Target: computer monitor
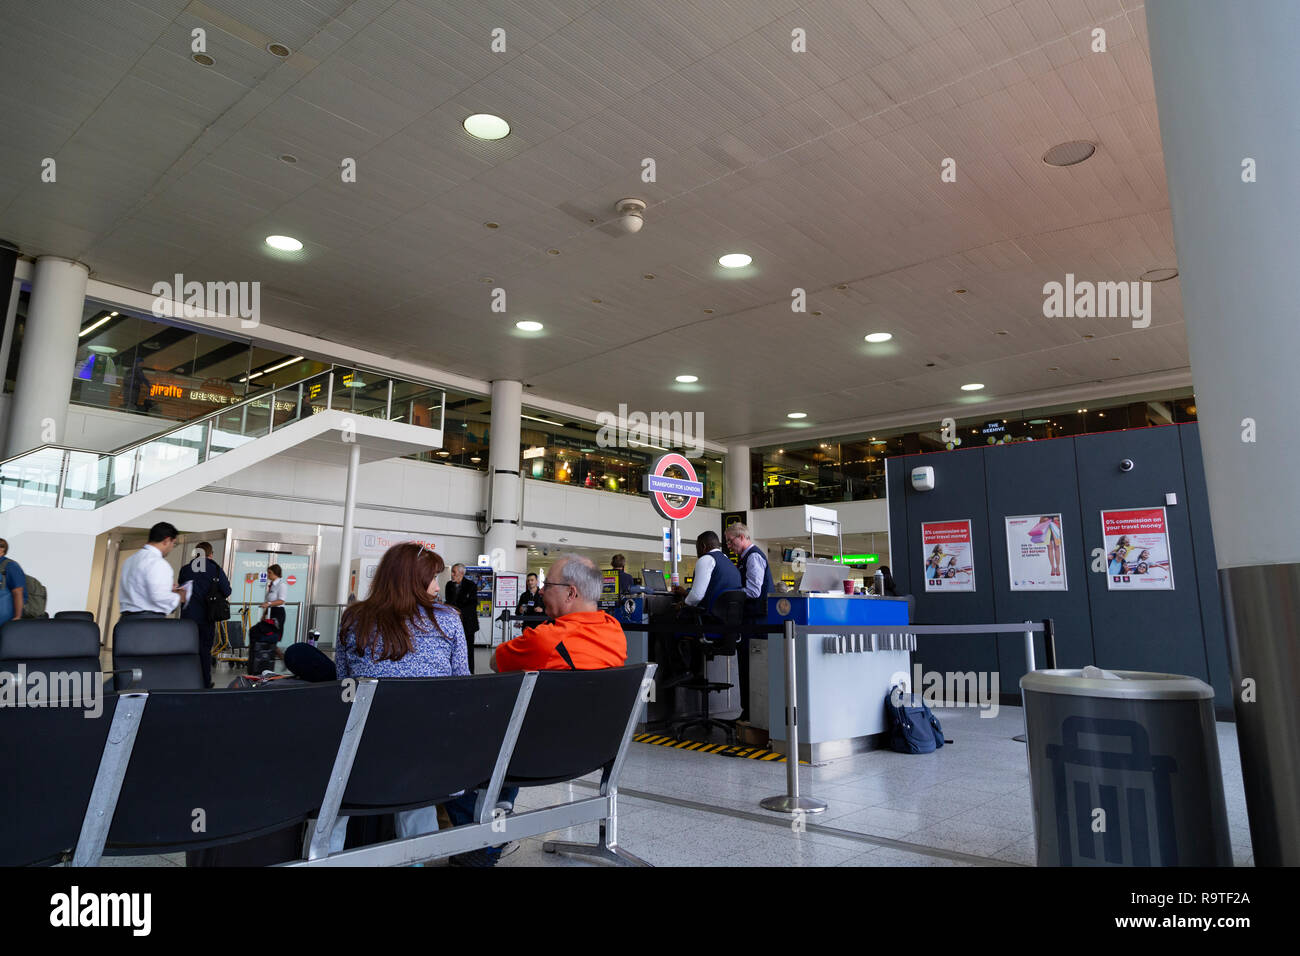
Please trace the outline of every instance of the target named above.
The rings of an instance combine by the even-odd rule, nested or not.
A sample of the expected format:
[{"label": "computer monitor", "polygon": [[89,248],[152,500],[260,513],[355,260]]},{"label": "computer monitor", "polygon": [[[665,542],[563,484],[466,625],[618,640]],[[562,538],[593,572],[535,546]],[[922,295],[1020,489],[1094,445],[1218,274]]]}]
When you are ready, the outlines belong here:
[{"label": "computer monitor", "polygon": [[665,576],[662,570],[647,568],[642,568],[642,582],[647,592],[666,592],[668,589]]}]

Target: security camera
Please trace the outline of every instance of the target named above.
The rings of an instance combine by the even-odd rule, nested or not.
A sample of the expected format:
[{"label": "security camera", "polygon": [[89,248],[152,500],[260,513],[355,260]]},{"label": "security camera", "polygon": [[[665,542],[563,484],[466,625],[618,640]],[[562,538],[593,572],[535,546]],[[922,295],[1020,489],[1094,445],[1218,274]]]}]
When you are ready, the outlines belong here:
[{"label": "security camera", "polygon": [[630,198],[626,198],[619,201],[616,205],[616,211],[619,217],[618,222],[622,229],[629,234],[634,234],[640,231],[644,223],[643,216],[647,204],[642,200]]},{"label": "security camera", "polygon": [[1130,459],[1125,458],[1119,464],[1119,469],[1123,472],[1131,472],[1134,468],[1134,462]]}]

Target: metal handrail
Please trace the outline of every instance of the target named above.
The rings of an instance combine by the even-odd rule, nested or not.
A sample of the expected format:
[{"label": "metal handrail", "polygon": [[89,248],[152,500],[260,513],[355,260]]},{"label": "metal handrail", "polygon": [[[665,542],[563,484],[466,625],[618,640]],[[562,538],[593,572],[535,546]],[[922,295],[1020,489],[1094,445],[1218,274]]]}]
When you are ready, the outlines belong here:
[{"label": "metal handrail", "polygon": [[[91,454],[103,457],[115,457],[148,443],[161,440],[175,433],[219,417],[237,409],[246,408],[256,401],[263,401],[286,389],[296,389],[315,379],[328,375],[332,384],[335,370],[359,371],[351,366],[331,365],[328,369],[317,372],[296,381],[279,386],[268,392],[259,392],[240,401],[178,424],[172,427],[110,450],[103,451],[58,443],[47,443],[0,461],[0,467],[27,456],[45,450],[58,450]],[[377,372],[378,376],[383,375],[390,385],[388,401],[391,405],[391,382],[398,381],[440,389],[446,388],[434,383]],[[327,409],[333,408],[332,402],[333,390],[331,386],[327,400]]]},{"label": "metal handrail", "polygon": [[[202,429],[203,437],[193,445],[202,455],[200,462],[206,462],[212,458],[212,437],[216,424],[221,418],[234,412],[242,413],[240,433],[247,432],[247,410],[264,402],[269,410],[265,435],[273,434],[276,398],[282,393],[297,394],[298,421],[302,421],[302,401],[306,384],[324,380],[327,384],[325,399],[325,410],[333,410],[334,386],[338,369],[356,374],[360,370],[347,366],[331,365],[328,369],[244,399],[110,451],[101,451],[57,444],[42,445],[0,462],[0,472],[6,465],[51,451],[60,452],[58,485],[54,489],[54,508],[64,507],[66,487],[73,453],[95,456],[97,468],[105,461],[113,462],[125,455],[131,455],[131,472],[128,495],[139,490],[143,449],[148,445],[165,442],[170,436],[195,428]],[[443,396],[440,406],[445,417],[445,388],[439,385],[377,372],[387,384],[382,413],[386,417],[391,414],[394,383],[410,384],[442,392]],[[19,477],[12,483],[23,488],[27,480]],[[48,488],[48,481],[36,481],[36,488]],[[355,395],[350,405],[355,409]],[[0,473],[0,484],[6,480]]]}]

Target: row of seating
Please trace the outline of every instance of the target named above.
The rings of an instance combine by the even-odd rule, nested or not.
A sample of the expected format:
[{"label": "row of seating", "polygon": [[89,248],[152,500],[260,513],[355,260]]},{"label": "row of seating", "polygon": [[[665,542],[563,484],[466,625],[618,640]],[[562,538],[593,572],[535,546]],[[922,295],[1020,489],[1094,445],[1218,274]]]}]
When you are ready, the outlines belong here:
[{"label": "row of seating", "polygon": [[[654,673],[653,663],[596,671],[552,671],[428,679],[369,679],[251,690],[129,692],[105,696],[100,719],[88,719],[78,706],[3,708],[0,723],[10,769],[0,787],[0,865],[31,865],[71,859],[74,865],[97,865],[102,855],[167,854],[243,843],[308,825],[298,865],[399,865],[456,854],[589,822],[600,823],[600,841],[594,845],[547,843],[546,850],[576,853],[624,864],[643,863],[617,845],[616,802],[620,771]],[[330,854],[330,837],[337,816],[362,817],[441,803],[464,790],[480,790],[475,824]],[[492,815],[503,786],[539,786],[573,780],[600,770],[599,794],[495,820]]]},{"label": "row of seating", "polygon": [[[112,669],[118,676],[107,684],[114,689],[200,689],[204,686],[199,655],[199,636],[195,622],[184,619],[158,618],[122,618],[113,629]],[[0,628],[0,671],[17,674],[20,664],[28,675],[36,673],[88,673],[100,671],[100,636],[98,627],[91,619],[57,617],[53,619],[23,619],[11,621]],[[131,680],[127,671],[140,671],[139,679]]]}]

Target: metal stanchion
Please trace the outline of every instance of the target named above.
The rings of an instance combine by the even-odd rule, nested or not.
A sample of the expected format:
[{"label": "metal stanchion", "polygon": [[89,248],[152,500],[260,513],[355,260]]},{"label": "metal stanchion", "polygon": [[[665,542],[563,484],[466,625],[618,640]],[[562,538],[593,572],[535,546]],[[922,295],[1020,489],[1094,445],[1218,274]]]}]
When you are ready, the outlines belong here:
[{"label": "metal stanchion", "polygon": [[827,803],[811,796],[801,796],[799,792],[798,767],[798,727],[797,710],[795,644],[796,629],[793,619],[785,622],[785,649],[786,665],[785,670],[787,730],[787,793],[767,797],[760,801],[760,806],[765,809],[780,812],[793,813],[801,811],[807,813],[821,812],[827,808]]},{"label": "metal stanchion", "polygon": [[[1034,631],[1027,629],[1024,633],[1025,643],[1026,666],[1027,673],[1036,670],[1036,664],[1034,642]],[[1027,735],[1023,733],[1018,735],[1014,735],[1012,739],[1017,742],[1027,742]],[[1026,621],[1025,624],[1031,624],[1031,621]]]}]

